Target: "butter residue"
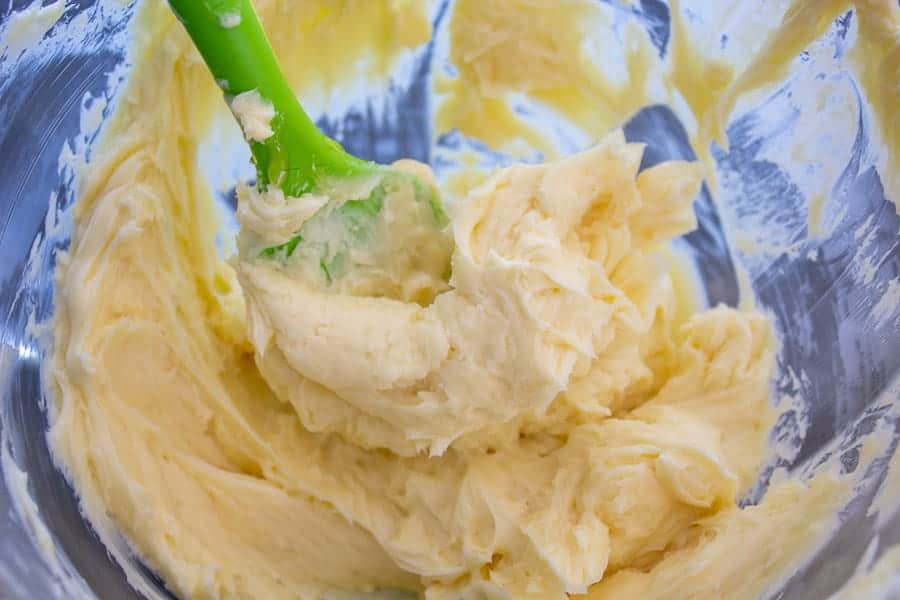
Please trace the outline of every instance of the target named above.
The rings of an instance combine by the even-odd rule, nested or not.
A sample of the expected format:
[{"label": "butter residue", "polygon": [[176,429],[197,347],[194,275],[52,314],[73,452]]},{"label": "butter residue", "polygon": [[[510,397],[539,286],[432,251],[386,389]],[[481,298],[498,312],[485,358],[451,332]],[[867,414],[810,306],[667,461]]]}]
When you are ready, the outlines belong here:
[{"label": "butter residue", "polygon": [[[639,108],[662,100],[674,106],[687,126],[694,149],[706,167],[711,186],[716,184],[710,149],[712,141],[727,149],[726,127],[740,99],[783,80],[796,57],[827,31],[837,17],[853,7],[860,30],[851,54],[851,67],[856,71],[877,118],[889,158],[882,171],[891,200],[900,197],[897,157],[900,153],[900,118],[894,108],[900,98],[900,50],[900,8],[890,0],[791,0],[776,26],[770,27],[761,47],[754,47],[753,40],[740,39],[741,53],[729,56],[704,39],[702,46],[693,36],[695,30],[687,27],[681,1],[669,3],[671,31],[666,59],[659,59],[645,33],[625,18],[619,35],[625,39],[604,43],[603,36],[617,16],[613,8],[586,0],[567,0],[561,5],[557,2],[514,0],[488,3],[466,0],[454,4],[450,27],[450,58],[457,72],[453,77],[440,75],[436,89],[440,94],[436,122],[439,131],[456,130],[499,149],[520,138],[550,157],[556,153],[545,132],[539,131],[513,109],[519,94],[553,109],[597,139],[602,132],[622,124]],[[600,56],[590,50],[593,46],[624,49],[621,57]],[[625,65],[626,75],[611,74],[613,62]]]},{"label": "butter residue", "polygon": [[838,16],[854,7],[858,26],[858,33],[851,54],[851,66],[856,71],[879,125],[879,139],[887,148],[887,161],[881,171],[888,198],[894,202],[900,201],[900,117],[896,108],[900,102],[900,6],[891,0],[793,0],[778,26],[769,33],[762,48],[721,94],[712,94],[716,108],[713,118],[702,121],[698,144],[704,148],[712,139],[724,147],[728,147],[724,128],[740,97],[783,80],[792,61],[815,40],[820,38]]},{"label": "butter residue", "polygon": [[238,94],[231,99],[229,103],[232,111],[240,123],[246,139],[250,141],[262,142],[273,136],[272,121],[276,115],[276,110],[271,101],[262,97],[258,91],[254,89]]},{"label": "butter residue", "polygon": [[12,13],[8,19],[0,37],[0,56],[5,54],[9,57],[13,57],[39,42],[50,29],[59,21],[66,9],[66,0],[57,0],[43,6],[41,0],[37,0],[23,9]]},{"label": "butter residue", "polygon": [[791,63],[809,44],[823,35],[837,16],[849,6],[848,0],[794,0],[782,18],[781,24],[769,33],[761,49],[742,70],[733,81],[724,86],[719,86],[711,96],[714,102],[715,112],[704,120],[700,133],[700,144],[706,144],[712,139],[727,148],[725,126],[739,98],[752,91],[783,80]]},{"label": "butter residue", "polygon": [[237,11],[220,14],[218,18],[219,23],[222,28],[229,29],[239,26],[242,21],[241,13]]},{"label": "butter residue", "polygon": [[287,12],[280,0],[259,0],[255,5],[280,64],[289,82],[301,98],[306,109],[313,112],[333,109],[343,96],[362,95],[373,85],[383,85],[400,59],[429,41],[433,35],[429,14],[430,2],[419,0],[344,0],[338,4],[331,0],[306,0],[294,3]]},{"label": "butter residue", "polygon": [[519,0],[484,1],[462,0],[454,4],[450,24],[450,58],[458,73],[453,77],[441,77],[436,90],[444,96],[437,108],[436,125],[439,131],[459,130],[498,149],[519,139],[543,151],[548,158],[554,156],[553,147],[543,135],[529,127],[515,112],[511,104],[513,93],[521,93],[552,108],[597,137],[622,123],[622,117],[638,110],[648,101],[647,76],[652,63],[654,51],[645,33],[632,24],[624,27],[628,42],[621,58],[625,68],[618,78],[604,70],[614,61],[607,52],[622,45],[605,39],[611,30],[609,14],[599,3],[580,0],[547,1]]}]

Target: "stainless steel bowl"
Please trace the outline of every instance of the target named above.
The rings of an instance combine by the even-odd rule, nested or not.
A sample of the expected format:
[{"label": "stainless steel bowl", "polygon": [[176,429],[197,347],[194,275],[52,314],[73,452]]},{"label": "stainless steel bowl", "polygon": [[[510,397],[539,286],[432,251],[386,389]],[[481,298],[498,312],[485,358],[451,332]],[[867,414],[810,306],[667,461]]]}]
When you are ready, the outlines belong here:
[{"label": "stainless steel bowl", "polygon": [[[900,519],[868,510],[900,437],[894,406],[900,400],[900,308],[885,294],[900,279],[900,219],[895,205],[886,199],[881,177],[871,158],[882,152],[860,85],[846,69],[847,38],[853,35],[852,12],[837,20],[828,35],[792,65],[790,77],[728,123],[729,150],[713,148],[721,186],[715,205],[706,188],[695,204],[701,227],[677,245],[694,261],[708,303],[736,304],[740,299],[739,271],[735,269],[733,258],[748,275],[759,304],[770,313],[782,337],[773,398],[794,401],[779,419],[772,439],[789,449],[776,454],[761,472],[758,488],[745,501],[754,503],[762,494],[775,467],[788,469],[795,476],[813,473],[827,452],[839,459],[845,472],[865,472],[856,499],[843,511],[841,528],[777,596],[784,598],[825,598],[853,574],[858,565],[874,559],[889,545],[900,542]],[[76,168],[71,156],[88,156],[102,118],[109,114],[128,69],[128,24],[135,8],[116,0],[70,0],[59,21],[20,53],[20,39],[11,40],[8,33],[17,12],[27,8],[29,0],[13,0],[0,8],[0,436],[3,478],[0,483],[0,599],[99,597],[104,599],[171,598],[160,581],[120,544],[108,549],[81,516],[75,493],[55,467],[44,436],[47,427],[41,360],[52,341],[41,326],[52,316],[55,253],[66,248],[70,225],[67,209],[74,203]],[[406,156],[434,163],[438,171],[449,166],[435,159],[443,150],[468,144],[494,164],[507,160],[455,132],[432,140],[428,79],[431,69],[445,59],[438,43],[416,53],[413,80],[375,98],[362,99],[357,110],[323,116],[319,124],[348,147],[350,152],[385,163]],[[649,143],[643,167],[668,158],[694,158],[680,119],[666,106],[646,107],[624,127],[629,138]],[[662,55],[669,39],[669,8],[661,0],[641,0],[629,15],[652,33],[651,38]],[[878,421],[894,427],[894,437],[885,452],[867,462],[859,444]],[[804,183],[837,165],[837,180],[825,199],[809,197]],[[851,119],[805,119],[812,111],[827,111],[829,105],[850,113]],[[802,160],[784,149],[804,146],[808,152]],[[436,10],[437,30],[445,26],[446,9]],[[829,92],[825,109],[808,103]]]}]

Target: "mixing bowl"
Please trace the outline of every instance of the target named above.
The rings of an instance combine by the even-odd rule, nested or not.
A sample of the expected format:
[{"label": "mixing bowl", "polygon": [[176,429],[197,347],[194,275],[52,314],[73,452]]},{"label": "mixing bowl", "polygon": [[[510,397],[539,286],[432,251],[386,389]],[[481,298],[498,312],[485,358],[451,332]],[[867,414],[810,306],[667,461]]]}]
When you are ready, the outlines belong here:
[{"label": "mixing bowl", "polygon": [[[900,398],[900,219],[885,191],[884,144],[861,85],[847,67],[847,52],[856,34],[855,14],[851,10],[791,63],[787,77],[740,103],[727,124],[728,148],[711,147],[718,185],[704,188],[695,203],[699,229],[677,241],[677,250],[691,262],[706,305],[741,303],[751,294],[774,321],[781,340],[772,397],[782,411],[772,435],[773,453],[744,504],[758,501],[775,471],[806,478],[830,460],[839,460],[841,472],[861,474],[855,498],[842,512],[840,528],[780,590],[778,597],[819,599],[828,596],[900,539],[896,506],[872,506],[900,437],[894,406]],[[169,598],[162,582],[109,531],[106,546],[81,515],[75,493],[54,465],[45,438],[47,423],[42,360],[52,342],[44,325],[53,312],[53,269],[58,252],[66,250],[78,173],[129,72],[129,25],[136,8],[117,0],[62,0],[46,6],[13,0],[0,8],[0,400],[3,479],[0,483],[0,598]],[[432,163],[439,175],[457,169],[452,153],[462,147],[477,154],[482,165],[496,166],[515,159],[455,131],[435,136],[431,75],[447,66],[447,1],[432,6],[436,40],[415,51],[390,86],[345,101],[319,115],[319,125],[358,156],[383,162],[409,157]],[[670,158],[694,158],[682,111],[662,104],[644,107],[623,125],[628,139],[648,143],[642,168]],[[661,58],[671,51],[672,8],[660,0],[621,3],[609,1],[617,25],[643,26]],[[226,217],[233,207],[233,184],[250,173],[240,141],[227,136],[208,142],[216,151],[206,170]],[[766,18],[757,1],[736,3],[724,20],[715,3],[693,2],[683,8],[691,20],[718,28],[721,51],[730,37]],[[863,439],[886,426],[895,435],[875,454],[861,451]],[[586,141],[560,136],[560,152],[578,151]],[[528,116],[559,132],[565,128],[544,113]]]}]

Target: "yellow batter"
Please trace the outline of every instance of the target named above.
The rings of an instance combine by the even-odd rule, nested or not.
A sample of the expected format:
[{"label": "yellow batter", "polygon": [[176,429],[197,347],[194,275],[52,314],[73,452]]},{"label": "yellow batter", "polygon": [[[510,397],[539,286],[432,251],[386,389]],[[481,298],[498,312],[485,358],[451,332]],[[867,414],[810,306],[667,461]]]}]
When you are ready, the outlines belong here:
[{"label": "yellow batter", "polygon": [[[197,148],[221,99],[199,58],[162,2],[147,1],[133,82],[83,179],[70,251],[59,263],[53,370],[56,400],[50,435],[57,457],[75,483],[89,517],[109,515],[143,559],[183,598],[323,598],[335,590],[362,591],[382,588],[425,592],[429,599],[557,598],[586,593],[589,598],[753,598],[778,580],[816,543],[846,491],[830,479],[776,485],[759,506],[740,511],[735,504],[756,477],[774,415],[768,403],[775,342],[768,321],[759,313],[719,307],[684,318],[690,299],[677,294],[665,258],[666,243],[694,227],[692,204],[704,173],[697,164],[667,162],[637,174],[643,150],[613,130],[584,153],[540,166],[518,166],[495,173],[452,208],[454,248],[449,289],[435,295],[387,293],[386,297],[341,293],[289,275],[271,261],[244,258],[228,264],[217,257],[212,199],[197,173]],[[334,75],[365,56],[375,74],[387,71],[397,53],[429,38],[424,6],[409,1],[280,2],[259,2],[260,11],[292,80],[307,89],[337,85]],[[520,87],[543,72],[514,71],[496,54],[486,67],[461,67],[461,78],[496,76],[494,88]],[[245,232],[278,233],[263,216],[278,201],[244,192],[239,213]],[[444,118],[503,108],[475,91],[444,106]],[[564,84],[533,88],[549,99],[565,97],[565,86],[592,82],[591,94],[608,89],[585,68],[574,68]],[[461,32],[478,5],[524,9],[535,2],[462,3],[454,17]],[[557,37],[527,38],[551,70]],[[324,63],[305,60],[303,51],[328,42],[339,50]],[[309,197],[289,218],[306,219],[318,205]],[[335,45],[339,32],[355,32],[356,45]],[[639,105],[625,94],[613,98],[625,112]],[[457,46],[456,60],[475,59]],[[298,23],[312,38],[295,35]],[[371,32],[387,30],[387,43]]]}]

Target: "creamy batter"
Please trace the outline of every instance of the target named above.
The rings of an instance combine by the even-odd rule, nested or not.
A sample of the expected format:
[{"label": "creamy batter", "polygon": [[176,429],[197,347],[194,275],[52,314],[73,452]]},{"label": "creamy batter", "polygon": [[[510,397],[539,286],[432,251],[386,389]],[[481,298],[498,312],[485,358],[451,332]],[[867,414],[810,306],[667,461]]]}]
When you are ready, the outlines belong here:
[{"label": "creamy batter", "polygon": [[[666,162],[638,173],[644,149],[613,128],[585,152],[540,165],[510,167],[490,175],[451,208],[452,262],[449,281],[374,289],[336,289],[250,251],[227,263],[216,254],[214,204],[197,170],[197,147],[221,98],[203,65],[163,3],[151,0],[142,7],[144,31],[131,84],[84,176],[69,254],[58,263],[51,442],[91,518],[108,514],[139,554],[181,598],[324,598],[334,591],[423,590],[429,600],[467,598],[753,598],[779,582],[818,542],[849,491],[830,477],[774,485],[759,505],[741,510],[736,504],[756,478],[775,413],[768,402],[776,342],[767,318],[755,311],[718,307],[697,313],[689,296],[678,292],[666,255],[668,242],[695,227],[692,205],[705,174],[699,163]],[[474,135],[493,126],[497,145],[522,132],[500,94],[509,88],[541,94],[579,120],[584,98],[566,101],[568,85],[620,103],[617,114],[637,108],[644,96],[616,95],[584,65],[559,71],[570,48],[564,37],[525,30],[515,52],[532,52],[534,68],[515,70],[502,53],[474,53],[479,25],[535,8],[574,30],[578,14],[521,2],[457,3],[453,57],[461,70],[438,119],[465,119]],[[428,39],[428,22],[421,3],[360,1],[340,12],[329,2],[269,2],[258,5],[285,68],[297,86],[331,85],[334,72],[351,71],[361,56],[385,73],[398,53]],[[296,199],[244,190],[240,195],[241,240],[281,241],[325,204],[314,195]],[[361,34],[321,63],[304,61],[297,25],[321,37]],[[266,106],[247,96],[234,111],[253,125],[251,136],[266,136]],[[637,49],[629,86],[640,86],[642,53]],[[590,12],[592,3],[571,2],[572,8]],[[404,165],[427,179],[425,165]],[[370,32],[390,30],[387,43]],[[562,80],[543,86],[552,72]],[[607,132],[613,122],[592,125]]]}]

